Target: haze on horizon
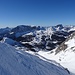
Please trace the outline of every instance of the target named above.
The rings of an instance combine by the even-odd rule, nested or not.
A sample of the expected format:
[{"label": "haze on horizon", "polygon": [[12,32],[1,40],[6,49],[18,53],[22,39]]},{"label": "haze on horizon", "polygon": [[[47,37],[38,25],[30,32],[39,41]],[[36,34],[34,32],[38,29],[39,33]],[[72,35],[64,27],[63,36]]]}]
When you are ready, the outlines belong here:
[{"label": "haze on horizon", "polygon": [[75,25],[75,20],[74,22],[75,18],[75,0],[0,0],[0,27],[8,27],[6,26],[11,27],[13,27],[19,25],[35,25],[40,26],[38,25],[43,26],[50,26],[58,24],[69,25]]}]

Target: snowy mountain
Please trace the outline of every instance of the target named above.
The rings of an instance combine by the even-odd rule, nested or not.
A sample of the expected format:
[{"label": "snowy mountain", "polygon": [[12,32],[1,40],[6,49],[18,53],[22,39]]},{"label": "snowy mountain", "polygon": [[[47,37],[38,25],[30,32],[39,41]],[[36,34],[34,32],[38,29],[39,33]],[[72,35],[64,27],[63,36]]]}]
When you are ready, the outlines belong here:
[{"label": "snowy mountain", "polygon": [[65,27],[61,25],[57,25],[57,26],[48,27],[41,29],[40,27],[39,30],[34,29],[36,30],[35,31],[25,32],[24,34],[22,31],[20,35],[19,33],[20,36],[14,39],[17,41],[23,44],[23,46],[27,47],[29,51],[30,50],[36,51],[43,50],[49,50],[49,51],[56,48],[57,47],[64,41],[65,41],[65,40],[68,36],[69,35],[73,32],[75,31],[73,30],[72,32],[72,27],[71,26],[69,27]]},{"label": "snowy mountain", "polygon": [[75,61],[75,57],[74,59],[75,55],[75,32],[74,32],[70,35],[69,35],[67,39],[62,43],[60,44],[62,45],[58,45],[60,46],[56,49],[51,51],[45,52],[42,51],[38,52],[39,56],[41,55],[43,57],[49,60],[53,60],[59,63],[70,71],[70,74],[75,75],[75,63],[74,65]]},{"label": "snowy mountain", "polygon": [[5,34],[9,32],[10,30],[11,32],[11,28],[7,27],[5,28],[1,28],[0,30],[0,34]]},{"label": "snowy mountain", "polygon": [[56,55],[63,66],[65,66],[70,69],[68,70],[72,70],[70,71],[75,74],[75,66],[74,61],[75,63],[75,57],[74,59],[75,55],[75,32],[71,34],[68,38],[69,39],[67,39],[58,47],[56,51]]},{"label": "snowy mountain", "polygon": [[36,27],[37,26],[32,26],[24,25],[20,25],[16,27],[11,30],[11,33],[12,31],[15,35],[15,37],[18,37],[22,35],[30,32],[34,32],[35,30],[39,30],[40,28],[40,26]]},{"label": "snowy mountain", "polygon": [[53,64],[53,63],[42,60],[39,58],[35,56],[29,54],[20,50],[16,50],[16,49],[9,45],[4,43],[0,43],[0,75],[69,75],[68,71],[64,68],[62,66]]},{"label": "snowy mountain", "polygon": [[67,39],[62,43],[61,44],[57,49],[56,52],[56,54],[63,50],[69,49],[73,49],[74,48],[75,40],[75,32],[74,32],[70,35],[69,35]]},{"label": "snowy mountain", "polygon": [[37,26],[39,27],[33,26],[22,25],[12,28],[4,28],[0,29],[0,57],[1,55],[0,64],[0,75],[75,75],[75,64],[74,66],[75,58],[74,60],[75,54],[75,26],[64,26],[61,24],[58,25],[49,27],[43,27]]},{"label": "snowy mountain", "polygon": [[[68,36],[75,31],[75,27],[73,26],[64,26],[61,24],[58,25],[49,27],[32,26],[22,25],[12,28],[12,30],[10,27],[9,31],[6,32],[8,33],[1,33],[0,36],[0,40],[3,40],[4,36],[5,37],[9,38],[19,43],[28,50],[35,51],[36,52],[37,51],[44,50],[48,50],[49,51],[54,49],[60,45],[63,41],[65,41]],[[2,32],[6,30],[8,28],[6,28],[2,30]],[[11,45],[10,42],[9,44]]]}]

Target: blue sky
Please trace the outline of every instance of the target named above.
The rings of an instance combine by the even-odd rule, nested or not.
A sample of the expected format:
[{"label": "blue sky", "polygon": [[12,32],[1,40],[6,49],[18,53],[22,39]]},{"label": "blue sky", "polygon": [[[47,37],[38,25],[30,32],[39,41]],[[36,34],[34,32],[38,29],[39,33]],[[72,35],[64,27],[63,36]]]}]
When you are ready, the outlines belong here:
[{"label": "blue sky", "polygon": [[71,24],[75,25],[75,0],[0,0],[0,27],[4,27],[8,26],[11,27],[19,25],[35,25],[39,26],[37,25],[43,26],[47,26],[54,25],[62,23],[64,25],[73,25]]}]

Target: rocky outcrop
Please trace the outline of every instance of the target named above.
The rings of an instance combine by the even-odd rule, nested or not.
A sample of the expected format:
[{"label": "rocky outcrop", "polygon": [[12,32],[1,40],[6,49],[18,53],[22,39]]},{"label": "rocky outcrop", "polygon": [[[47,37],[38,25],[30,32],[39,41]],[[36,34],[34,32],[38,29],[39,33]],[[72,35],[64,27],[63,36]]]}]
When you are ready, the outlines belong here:
[{"label": "rocky outcrop", "polygon": [[[66,40],[62,43],[61,43],[57,49],[55,54],[56,54],[63,50],[63,51],[67,49],[68,45],[67,47],[67,43],[66,45],[65,42],[69,41],[69,40],[74,38],[75,36],[75,32],[74,32],[68,36]],[[73,48],[73,47],[72,46],[72,48]]]}]

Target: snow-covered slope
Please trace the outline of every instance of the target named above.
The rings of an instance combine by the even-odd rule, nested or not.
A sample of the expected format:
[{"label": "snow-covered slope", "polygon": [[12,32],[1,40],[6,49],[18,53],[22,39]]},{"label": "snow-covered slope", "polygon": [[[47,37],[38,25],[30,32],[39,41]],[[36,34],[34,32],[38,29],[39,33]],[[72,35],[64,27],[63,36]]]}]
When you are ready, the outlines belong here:
[{"label": "snow-covered slope", "polygon": [[[57,56],[59,60],[62,65],[68,68],[71,72],[75,74],[75,63],[74,65],[75,61],[75,57],[74,59],[75,55],[75,32],[71,34],[68,38],[69,39],[65,39],[67,40],[63,43],[64,44],[59,47],[57,47],[59,48],[55,51],[59,53],[56,54],[56,58]],[[57,51],[60,50],[59,52]],[[62,47],[61,48],[61,46],[62,46]],[[64,46],[65,46],[65,47],[64,48]],[[61,51],[61,49],[62,49],[62,50]]]},{"label": "snow-covered slope", "polygon": [[45,61],[44,61],[37,57],[29,54],[25,52],[21,51],[19,51],[15,49],[11,46],[7,44],[1,43],[0,44],[0,75],[69,75],[67,71],[68,70],[66,70],[61,66],[58,65],[58,66],[52,63]]},{"label": "snow-covered slope", "polygon": [[2,37],[4,38],[1,40],[1,42],[6,43],[10,45],[14,45],[13,46],[20,44],[14,40],[11,39],[6,37]]},{"label": "snow-covered slope", "polygon": [[70,71],[71,74],[72,72],[72,75],[75,75],[75,63],[74,65],[75,61],[75,57],[74,59],[75,55],[75,32],[71,34],[60,46],[56,49],[52,51],[44,52],[42,51],[38,52],[38,54],[44,57],[44,58],[54,60],[59,63]]},{"label": "snow-covered slope", "polygon": [[[68,51],[62,51],[55,55],[55,52],[49,51],[48,52],[40,51],[38,53],[39,58],[40,56],[43,57],[42,60],[44,58],[48,60],[53,60],[59,63],[64,67],[69,70],[70,74],[71,75],[75,75],[75,63],[74,65],[75,61],[75,57],[74,59],[75,55],[75,51],[74,53],[71,49],[66,50]],[[55,50],[54,49],[54,51],[55,51]]]}]

